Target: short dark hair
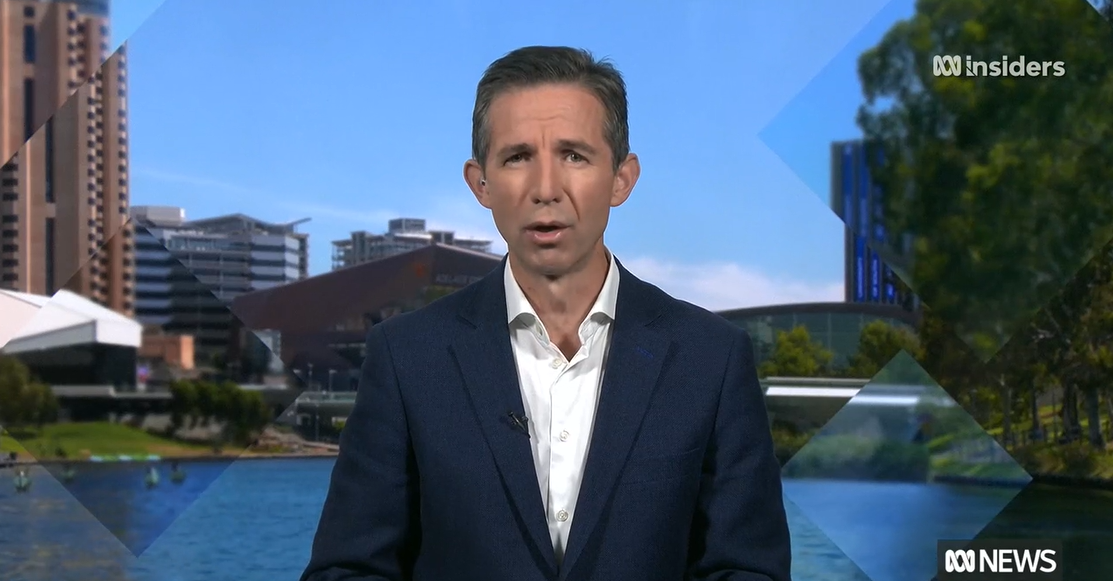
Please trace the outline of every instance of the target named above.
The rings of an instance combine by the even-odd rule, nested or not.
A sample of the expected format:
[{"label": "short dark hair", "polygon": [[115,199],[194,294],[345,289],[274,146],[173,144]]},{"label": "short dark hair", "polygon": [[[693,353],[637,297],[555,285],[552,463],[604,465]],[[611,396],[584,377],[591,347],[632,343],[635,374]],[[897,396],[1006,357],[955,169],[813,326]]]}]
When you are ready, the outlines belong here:
[{"label": "short dark hair", "polygon": [[601,102],[605,110],[604,137],[612,151],[614,171],[618,169],[629,153],[628,103],[624,79],[615,66],[606,59],[597,59],[587,50],[566,47],[530,46],[515,50],[494,61],[486,70],[478,84],[473,115],[472,142],[472,156],[481,167],[485,167],[490,147],[489,109],[495,98],[508,91],[548,84],[577,84],[593,93]]}]

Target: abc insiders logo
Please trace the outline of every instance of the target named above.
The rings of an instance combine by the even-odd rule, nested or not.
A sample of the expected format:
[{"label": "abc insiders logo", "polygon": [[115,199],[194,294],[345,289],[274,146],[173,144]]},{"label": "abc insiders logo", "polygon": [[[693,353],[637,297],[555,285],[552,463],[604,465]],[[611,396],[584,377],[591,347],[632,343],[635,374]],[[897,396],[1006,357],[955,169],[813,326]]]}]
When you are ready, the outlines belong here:
[{"label": "abc insiders logo", "polygon": [[941,581],[1062,581],[1062,542],[1057,540],[1020,540],[986,539],[969,541],[955,540],[940,540],[938,544],[936,580]]},{"label": "abc insiders logo", "polygon": [[999,59],[990,61],[977,59],[970,56],[954,55],[934,55],[932,61],[932,71],[934,76],[1001,77],[1062,77],[1067,73],[1064,61],[1031,60],[1022,55],[1018,57],[1003,56]]}]

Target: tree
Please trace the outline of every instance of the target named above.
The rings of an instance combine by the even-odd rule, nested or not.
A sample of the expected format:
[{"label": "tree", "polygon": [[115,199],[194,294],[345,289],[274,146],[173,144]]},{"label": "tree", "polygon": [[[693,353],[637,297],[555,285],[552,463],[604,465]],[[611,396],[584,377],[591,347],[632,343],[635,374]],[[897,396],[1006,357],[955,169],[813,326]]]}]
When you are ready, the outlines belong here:
[{"label": "tree", "polygon": [[203,423],[208,423],[216,418],[219,408],[219,396],[216,385],[208,381],[201,380],[193,383],[196,400],[196,414],[199,420]]},{"label": "tree", "polygon": [[41,426],[45,423],[56,419],[58,408],[57,400],[50,387],[34,380],[28,368],[20,361],[14,357],[0,355],[0,423],[9,428],[31,425]]},{"label": "tree", "polygon": [[183,380],[177,380],[170,383],[170,390],[172,398],[171,409],[171,422],[175,432],[184,426],[188,420],[189,426],[193,427],[196,423],[198,404],[198,395],[193,383]]},{"label": "tree", "polygon": [[769,358],[761,364],[759,372],[762,377],[823,377],[830,374],[830,366],[833,356],[831,352],[818,343],[813,342],[805,326],[796,326],[791,331],[778,331],[772,353]]},{"label": "tree", "polygon": [[923,306],[917,331],[919,362],[921,366],[944,391],[967,411],[975,420],[984,425],[992,421],[998,404],[997,393],[985,386],[992,384],[991,370],[974,352],[970,346],[958,338],[954,324],[944,319],[932,308]]},{"label": "tree", "polygon": [[[1107,65],[1113,29],[1089,4],[1078,0],[918,0],[914,17],[894,25],[879,44],[859,57],[859,73],[866,101],[857,115],[869,152],[872,179],[881,189],[888,231],[911,233],[916,240],[908,276],[917,293],[972,346],[983,361],[1017,331],[1113,234],[1113,116],[1113,71]],[[1063,61],[1065,76],[935,76],[931,65],[934,55],[960,55],[987,62],[1020,55],[1043,61]]]},{"label": "tree", "polygon": [[[874,378],[902,349],[918,360],[920,356],[919,339],[911,329],[895,326],[883,320],[876,320],[868,324],[862,329],[857,350],[850,358],[847,375],[857,378]],[[891,381],[902,381],[902,377],[890,377]]]},{"label": "tree", "polygon": [[222,429],[218,439],[219,443],[232,442],[241,445],[246,445],[273,420],[271,410],[260,393],[243,389],[231,382],[212,384],[208,382],[195,382],[182,381],[171,384],[172,402],[171,407],[176,429],[180,427],[185,418],[198,415],[208,421],[216,420],[222,424]]},{"label": "tree", "polygon": [[[1105,449],[1105,438],[1101,431],[1101,393],[1108,390],[1108,382],[1113,373],[1113,254],[1113,245],[1105,249],[1087,265],[1053,302],[1048,310],[1070,315],[1070,324],[1061,326],[1059,330],[1057,359],[1059,375],[1082,396],[1089,428],[1089,441],[1097,449]],[[1076,402],[1071,399],[1071,429],[1067,435],[1068,439],[1080,434],[1081,426],[1078,420]]]},{"label": "tree", "polygon": [[271,410],[260,393],[255,391],[249,391],[239,390],[239,414],[236,419],[234,436],[237,441],[245,445],[256,437],[273,419]]}]

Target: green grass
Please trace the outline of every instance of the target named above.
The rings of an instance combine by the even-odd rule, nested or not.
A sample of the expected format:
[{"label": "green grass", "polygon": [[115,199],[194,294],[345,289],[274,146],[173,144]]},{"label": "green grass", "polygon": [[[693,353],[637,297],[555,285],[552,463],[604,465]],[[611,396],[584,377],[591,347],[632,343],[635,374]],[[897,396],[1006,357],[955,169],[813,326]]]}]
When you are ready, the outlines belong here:
[{"label": "green grass", "polygon": [[[1044,429],[1050,432],[1053,428],[1054,423],[1062,420],[1059,415],[1057,406],[1049,405],[1044,405],[1039,408],[1040,421]],[[1026,414],[1015,422],[1013,427],[1014,431],[1025,431],[1031,428],[1031,419],[1030,414]],[[1003,427],[1000,418],[994,421],[994,426],[987,429],[987,433],[999,438],[1003,432]],[[1089,426],[1089,420],[1088,416],[1084,414],[1080,414],[1079,419],[1080,426],[1084,433],[1088,432]],[[1105,434],[1109,425],[1109,421],[1102,417],[1102,430]]]},{"label": "green grass", "polygon": [[41,428],[13,429],[11,434],[7,433],[0,434],[0,451],[6,453],[14,451],[22,455],[29,454],[40,460],[58,458],[60,449],[66,458],[83,458],[93,455],[141,455],[154,454],[162,456],[180,456],[211,452],[211,446],[181,442],[155,435],[134,427],[107,422],[49,424]]},{"label": "green grass", "polygon": [[993,463],[969,463],[949,458],[933,458],[931,464],[932,474],[943,476],[956,476],[968,478],[1007,479],[1015,479],[1023,477],[1023,471],[1017,469],[1013,464]]}]

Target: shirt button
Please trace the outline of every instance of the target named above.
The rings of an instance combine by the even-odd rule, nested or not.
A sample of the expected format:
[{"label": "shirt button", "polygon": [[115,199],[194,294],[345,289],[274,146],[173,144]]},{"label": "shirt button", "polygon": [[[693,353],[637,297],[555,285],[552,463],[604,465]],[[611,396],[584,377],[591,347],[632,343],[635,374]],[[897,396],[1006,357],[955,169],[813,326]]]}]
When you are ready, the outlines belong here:
[{"label": "shirt button", "polygon": [[551,363],[551,367],[554,369],[558,369],[562,366],[562,361],[558,359],[553,359]]},{"label": "shirt button", "polygon": [[567,430],[563,431],[559,434],[559,439],[563,442],[568,440],[570,433]]},{"label": "shirt button", "polygon": [[569,519],[569,515],[565,510],[561,510],[557,512],[557,520],[560,522],[565,522]]}]

